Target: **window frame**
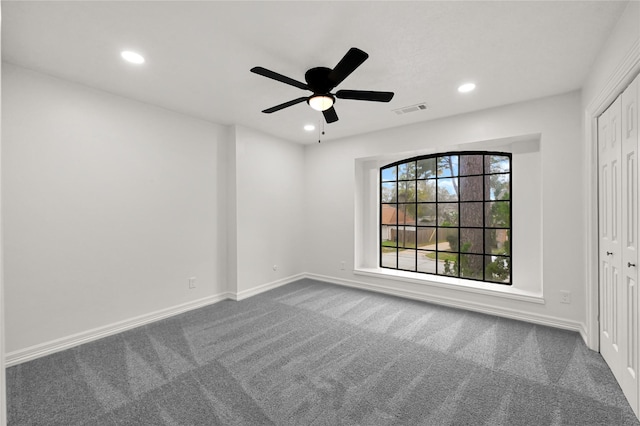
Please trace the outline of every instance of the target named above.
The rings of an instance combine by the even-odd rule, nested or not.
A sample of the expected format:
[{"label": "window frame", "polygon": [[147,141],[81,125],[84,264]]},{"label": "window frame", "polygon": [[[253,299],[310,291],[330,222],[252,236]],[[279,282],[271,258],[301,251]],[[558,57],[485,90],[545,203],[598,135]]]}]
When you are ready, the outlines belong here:
[{"label": "window frame", "polygon": [[[501,285],[513,286],[513,179],[513,162],[512,153],[501,151],[449,151],[416,156],[396,161],[380,167],[378,175],[378,205],[379,211],[378,224],[378,264],[380,268],[403,271],[425,275],[434,275]],[[395,250],[395,267],[383,265],[383,235],[385,226],[396,228]],[[461,225],[460,214],[463,204],[482,202],[482,226]],[[488,203],[508,201],[508,224],[489,226],[487,214]],[[489,176],[504,175],[508,176],[508,199],[492,200],[487,185]],[[507,253],[499,254],[487,250],[487,230],[504,230],[509,249]],[[461,197],[459,186],[460,178],[477,177],[481,178],[482,194],[479,200],[477,196],[466,200]],[[463,255],[482,256],[482,278],[464,276],[460,269],[460,263]],[[463,230],[481,229],[482,235],[482,251],[464,252],[461,247],[462,234]],[[487,278],[487,256],[491,259],[490,264],[500,259],[509,266],[508,282]],[[470,173],[460,174],[460,157],[471,156],[482,156],[482,173]],[[439,200],[439,181],[449,178],[457,179],[456,200]],[[457,250],[442,250],[437,246],[442,239],[438,236],[441,230],[457,229]],[[434,250],[425,250],[418,247],[418,234],[421,228],[435,230],[436,246]],[[445,202],[450,206],[455,203],[456,225],[442,225],[438,213]],[[457,156],[458,166],[453,168],[449,174],[437,174],[438,157]],[[426,206],[433,205],[436,212],[435,222],[431,224],[421,225],[417,213],[420,205]],[[424,181],[427,186],[430,180],[434,182],[434,201],[420,201],[417,189],[420,181]],[[418,256],[430,252],[435,253],[435,273],[419,270]],[[398,252],[402,249],[412,249],[415,253],[415,262],[412,269],[400,268]],[[415,194],[412,201],[400,202],[398,195],[401,182],[414,182]],[[447,253],[454,256],[454,274],[439,271],[438,259],[441,253]],[[433,159],[435,163],[435,174],[431,177],[419,177],[418,172],[418,161]],[[407,247],[405,242],[401,247],[398,238],[400,226],[414,227],[413,247]],[[488,156],[506,157],[508,161],[508,171],[492,171],[487,162]],[[416,213],[411,226],[405,217],[401,226],[399,220],[400,214],[400,205],[408,206],[412,206]],[[413,177],[401,179],[398,166],[412,162],[416,164]],[[383,183],[395,182],[395,200],[384,202]],[[385,205],[395,206],[395,224],[384,223],[383,210]],[[383,180],[383,170],[396,167],[395,180]],[[452,175],[456,169],[456,176]]]}]

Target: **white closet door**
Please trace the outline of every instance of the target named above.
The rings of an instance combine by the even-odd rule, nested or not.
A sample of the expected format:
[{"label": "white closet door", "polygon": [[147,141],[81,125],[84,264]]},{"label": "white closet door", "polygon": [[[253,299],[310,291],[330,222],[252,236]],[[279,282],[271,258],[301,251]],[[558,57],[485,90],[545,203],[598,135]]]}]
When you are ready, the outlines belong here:
[{"label": "white closet door", "polygon": [[622,273],[620,309],[620,344],[623,360],[620,385],[635,413],[639,416],[639,409],[638,350],[639,346],[638,289],[638,98],[640,77],[637,77],[634,81],[621,95],[621,129],[622,161],[621,165],[622,175],[622,232],[621,236],[622,248]]},{"label": "white closet door", "polygon": [[600,353],[611,368],[617,380],[621,382],[621,368],[623,361],[620,345],[620,321],[621,313],[619,308],[620,292],[622,277],[621,211],[622,207],[621,198],[621,98],[620,97],[598,118],[599,188],[600,290]]}]

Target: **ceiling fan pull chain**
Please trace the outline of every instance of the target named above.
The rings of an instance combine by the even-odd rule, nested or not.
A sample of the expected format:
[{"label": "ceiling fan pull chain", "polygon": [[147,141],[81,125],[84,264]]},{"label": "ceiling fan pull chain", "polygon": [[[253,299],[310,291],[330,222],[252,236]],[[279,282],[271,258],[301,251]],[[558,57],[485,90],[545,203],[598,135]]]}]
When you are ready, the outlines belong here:
[{"label": "ceiling fan pull chain", "polygon": [[322,120],[321,119],[319,124],[318,122],[318,143],[320,143],[321,134],[323,137],[324,135],[324,121]]}]

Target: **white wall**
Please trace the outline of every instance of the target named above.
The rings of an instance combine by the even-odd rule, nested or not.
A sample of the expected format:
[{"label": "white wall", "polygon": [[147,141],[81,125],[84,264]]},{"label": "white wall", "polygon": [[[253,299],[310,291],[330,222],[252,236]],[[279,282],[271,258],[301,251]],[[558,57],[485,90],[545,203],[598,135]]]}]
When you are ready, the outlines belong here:
[{"label": "white wall", "polygon": [[237,294],[238,276],[237,277],[238,266],[237,225],[237,205],[236,152],[237,148],[236,139],[236,126],[230,126],[228,137],[229,143],[227,147],[226,164],[226,191],[225,195],[226,215],[227,242],[226,240],[227,260],[226,264],[227,280],[227,290],[233,294]]},{"label": "white wall", "polygon": [[[581,330],[585,319],[584,280],[585,262],[582,252],[584,241],[584,192],[582,174],[583,147],[580,130],[580,92],[573,93],[367,134],[307,147],[305,152],[307,217],[305,270],[313,274],[355,284],[372,284],[382,289],[395,290],[433,300],[452,300],[498,313],[517,313],[532,319]],[[539,133],[541,147],[539,159],[542,173],[538,187],[542,200],[542,263],[535,266],[540,273],[545,303],[539,304],[482,294],[472,294],[455,290],[395,280],[385,277],[378,278],[354,274],[354,233],[357,223],[354,198],[355,164],[357,159],[405,152],[410,153],[427,150],[444,151],[456,145]],[[560,290],[571,291],[571,305],[560,304]],[[527,203],[527,193],[513,194],[514,200]],[[342,260],[347,262],[347,270],[340,270],[339,265]],[[514,258],[514,267],[523,260]]]},{"label": "white wall", "polygon": [[[630,1],[600,51],[589,72],[588,78],[583,86],[583,104],[585,107],[596,98],[605,87],[611,82],[619,68],[621,68],[625,60],[629,57],[629,53],[639,48],[638,44],[640,41],[640,2],[636,1]],[[633,79],[631,75],[626,78],[627,83]]]},{"label": "white wall", "polygon": [[[302,274],[304,215],[304,147],[242,127],[217,125],[116,96],[7,64],[3,73],[4,139],[2,171],[3,211],[7,231],[5,236],[7,335],[7,353],[36,353],[38,345],[55,346],[54,342],[134,319],[214,296],[243,298]],[[186,279],[197,276],[197,287],[189,291]]]},{"label": "white wall", "polygon": [[[0,426],[6,425],[6,394],[5,361],[5,330],[4,309],[5,304],[4,291],[3,242],[3,220],[1,210],[1,200],[0,203]],[[2,151],[2,138],[0,134],[0,154]],[[0,189],[2,180],[1,175],[1,160],[0,163]],[[0,12],[0,36],[1,34],[1,10]],[[0,123],[2,122],[1,117],[1,104],[0,107]],[[0,86],[0,100],[1,98],[1,88]],[[0,70],[0,76],[2,75],[1,68]],[[0,201],[1,199],[1,189],[0,191]]]},{"label": "white wall", "polygon": [[237,125],[235,133],[235,202],[237,210],[236,222],[237,292],[247,294],[253,289],[302,273],[302,259],[306,254],[306,239],[303,233],[304,227],[304,146],[281,140]]},{"label": "white wall", "polygon": [[[4,232],[6,335],[7,353],[223,292],[226,279],[226,232],[221,204],[225,196],[226,128],[30,71],[3,63],[2,86],[3,119],[2,185]],[[197,276],[197,288],[189,291],[186,279]]]}]

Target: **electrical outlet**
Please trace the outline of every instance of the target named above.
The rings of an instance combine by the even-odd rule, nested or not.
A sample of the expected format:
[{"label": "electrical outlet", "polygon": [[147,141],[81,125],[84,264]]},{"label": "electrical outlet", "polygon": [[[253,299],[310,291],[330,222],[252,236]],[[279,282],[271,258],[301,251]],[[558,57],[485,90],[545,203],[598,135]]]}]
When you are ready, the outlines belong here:
[{"label": "electrical outlet", "polygon": [[561,297],[560,302],[564,304],[570,304],[571,302],[571,293],[568,291],[560,291],[560,295]]},{"label": "electrical outlet", "polygon": [[196,277],[190,277],[188,280],[188,285],[189,289],[193,289],[196,288]]},{"label": "electrical outlet", "polygon": [[346,263],[345,261],[341,261],[340,264],[340,270],[345,270],[346,268]]}]

